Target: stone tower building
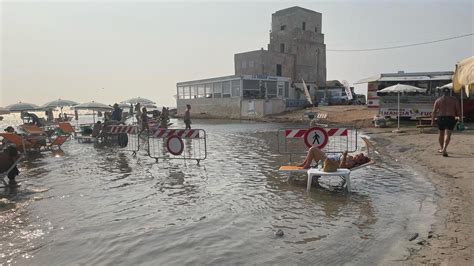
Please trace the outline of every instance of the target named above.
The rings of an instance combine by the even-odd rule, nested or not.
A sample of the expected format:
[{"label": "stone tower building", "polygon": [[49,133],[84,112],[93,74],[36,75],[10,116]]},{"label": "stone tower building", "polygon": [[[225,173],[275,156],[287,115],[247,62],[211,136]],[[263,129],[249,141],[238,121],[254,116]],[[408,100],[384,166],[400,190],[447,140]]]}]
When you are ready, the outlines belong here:
[{"label": "stone tower building", "polygon": [[268,50],[259,50],[236,54],[234,55],[235,71],[235,75],[260,75],[289,77],[296,83],[300,83],[302,78],[308,84],[316,85],[318,87],[325,87],[326,83],[326,49],[322,32],[322,17],[321,13],[299,7],[293,7],[281,10],[272,14],[272,28],[270,34],[270,42],[268,45]]}]

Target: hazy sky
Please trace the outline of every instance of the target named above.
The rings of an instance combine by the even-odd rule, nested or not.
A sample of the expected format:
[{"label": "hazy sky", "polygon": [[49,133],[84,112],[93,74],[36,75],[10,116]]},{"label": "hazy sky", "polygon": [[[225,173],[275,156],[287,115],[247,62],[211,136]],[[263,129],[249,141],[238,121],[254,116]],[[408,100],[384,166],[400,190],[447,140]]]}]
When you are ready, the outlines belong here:
[{"label": "hazy sky", "polygon": [[[474,5],[472,0],[432,1],[265,1],[258,2],[226,1],[213,2],[193,1],[184,2],[139,1],[59,1],[55,2],[37,1],[1,1],[1,62],[0,107],[20,101],[41,104],[59,97],[82,102],[93,100],[106,103],[111,103],[138,96],[154,99],[160,105],[175,106],[176,82],[234,74],[233,53],[267,48],[272,14],[277,10],[297,5],[323,13],[323,30],[327,49],[351,49],[381,47],[429,41],[474,32]],[[348,53],[327,51],[327,79],[347,80],[351,84],[363,78],[384,72],[409,71],[438,71],[453,70],[456,62],[474,54],[474,41],[472,37],[415,47],[385,51]]]}]

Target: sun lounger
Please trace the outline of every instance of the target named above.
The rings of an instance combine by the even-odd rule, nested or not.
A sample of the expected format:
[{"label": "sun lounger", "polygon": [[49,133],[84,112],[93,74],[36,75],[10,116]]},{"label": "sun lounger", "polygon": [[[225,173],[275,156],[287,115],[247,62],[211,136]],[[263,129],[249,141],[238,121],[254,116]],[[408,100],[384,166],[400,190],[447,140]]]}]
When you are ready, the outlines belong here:
[{"label": "sun lounger", "polygon": [[51,143],[47,145],[47,149],[51,150],[55,148],[53,147],[58,147],[58,149],[60,149],[62,144],[63,144],[68,140],[69,136],[70,135],[60,135],[56,137]]},{"label": "sun lounger", "polygon": [[75,133],[75,130],[71,124],[67,122],[59,122],[58,125],[60,130],[65,134],[71,135]]},{"label": "sun lounger", "polygon": [[27,151],[33,149],[35,149],[35,145],[31,142],[27,140],[23,137],[14,133],[0,133],[0,136],[4,138],[8,142],[12,143],[16,146],[18,150],[23,151]]},{"label": "sun lounger", "polygon": [[281,166],[278,171],[290,174],[293,173],[307,173],[308,177],[307,182],[307,190],[309,191],[311,187],[312,179],[315,176],[337,176],[341,177],[344,181],[346,186],[347,191],[350,192],[350,173],[365,167],[375,164],[375,161],[371,160],[369,162],[362,165],[357,166],[350,169],[342,168],[338,168],[337,172],[325,172],[321,170],[323,169],[317,168],[312,168],[306,169],[302,167],[289,165],[285,166]]},{"label": "sun lounger", "polygon": [[34,135],[46,135],[46,133],[43,129],[38,127],[34,125],[21,125],[20,127],[29,134]]}]

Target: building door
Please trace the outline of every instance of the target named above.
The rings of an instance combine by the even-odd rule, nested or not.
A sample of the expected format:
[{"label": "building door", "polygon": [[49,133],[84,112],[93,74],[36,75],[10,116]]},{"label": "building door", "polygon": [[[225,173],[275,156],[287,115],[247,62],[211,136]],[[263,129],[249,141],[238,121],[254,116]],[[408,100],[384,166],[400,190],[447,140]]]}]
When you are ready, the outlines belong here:
[{"label": "building door", "polygon": [[265,101],[264,102],[264,113],[265,115],[269,115],[272,114],[272,105],[273,101],[269,100]]}]

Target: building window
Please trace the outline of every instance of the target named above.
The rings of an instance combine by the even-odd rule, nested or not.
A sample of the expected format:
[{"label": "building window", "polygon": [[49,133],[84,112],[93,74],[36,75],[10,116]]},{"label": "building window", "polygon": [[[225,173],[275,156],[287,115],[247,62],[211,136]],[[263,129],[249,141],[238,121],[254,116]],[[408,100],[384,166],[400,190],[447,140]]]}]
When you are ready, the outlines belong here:
[{"label": "building window", "polygon": [[229,81],[224,81],[226,82],[222,82],[222,98],[230,98],[231,96],[231,82]]},{"label": "building window", "polygon": [[212,90],[212,84],[205,84],[205,98],[212,98],[213,91]]},{"label": "building window", "polygon": [[198,98],[204,98],[205,96],[205,91],[204,84],[200,84],[199,86],[198,84]]},{"label": "building window", "polygon": [[275,98],[277,97],[277,82],[271,81],[267,81],[266,84],[266,95],[268,99]]},{"label": "building window", "polygon": [[253,68],[254,66],[254,61],[249,61],[249,68]]},{"label": "building window", "polygon": [[285,98],[289,98],[289,82],[285,82],[284,95]]},{"label": "building window", "polygon": [[222,84],[221,82],[217,82],[213,84],[214,89],[213,90],[213,94],[214,98],[221,98],[222,96]]},{"label": "building window", "polygon": [[243,98],[246,99],[262,99],[260,88],[260,84],[258,80],[243,80]]},{"label": "building window", "polygon": [[241,66],[244,70],[247,66],[247,65],[246,61],[243,61],[241,62]]},{"label": "building window", "polygon": [[282,30],[282,31],[286,29],[286,25],[281,25],[280,29]]},{"label": "building window", "polygon": [[232,97],[240,97],[240,80],[232,80],[231,83]]},{"label": "building window", "polygon": [[190,98],[192,99],[197,98],[198,93],[198,89],[197,86],[194,85],[190,87],[191,91],[190,96],[191,96]]},{"label": "building window", "polygon": [[315,32],[318,32],[318,28],[316,26],[315,28]]},{"label": "building window", "polygon": [[282,66],[281,64],[277,64],[276,67],[276,76],[282,76]]},{"label": "building window", "polygon": [[285,53],[285,45],[286,44],[282,43],[280,45],[280,51],[281,53]]},{"label": "building window", "polygon": [[279,82],[277,86],[278,88],[278,97],[281,98],[283,96],[284,84]]},{"label": "building window", "polygon": [[306,23],[304,22],[302,22],[302,30],[306,30]]}]

